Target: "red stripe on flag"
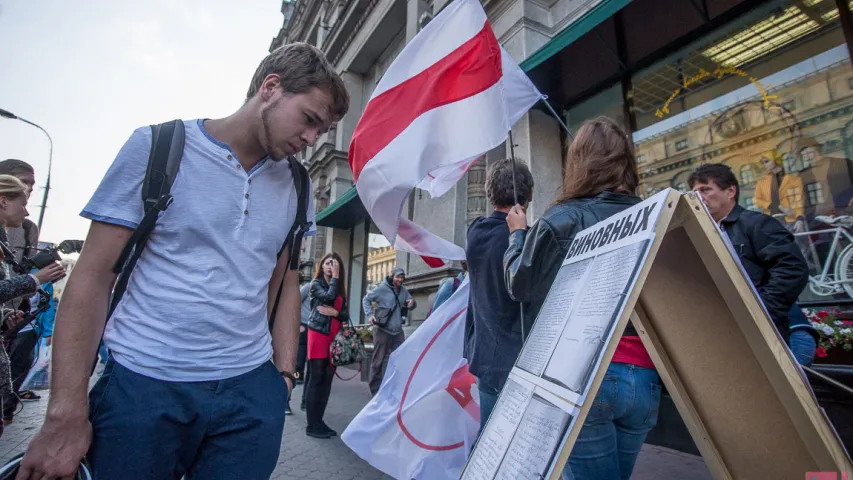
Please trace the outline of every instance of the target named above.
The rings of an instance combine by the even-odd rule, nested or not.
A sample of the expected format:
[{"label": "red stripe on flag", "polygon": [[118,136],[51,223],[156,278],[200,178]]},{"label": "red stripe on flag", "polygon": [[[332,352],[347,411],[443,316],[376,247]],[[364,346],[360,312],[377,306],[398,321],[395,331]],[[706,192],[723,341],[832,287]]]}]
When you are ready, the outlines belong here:
[{"label": "red stripe on flag", "polygon": [[442,266],[446,263],[444,261],[438,258],[426,256],[421,255],[421,257],[427,265],[431,268],[437,268]]},{"label": "red stripe on flag", "polygon": [[349,160],[356,182],[366,163],[385,147],[417,118],[429,110],[473,96],[486,90],[497,83],[502,76],[501,53],[499,45],[487,20],[480,32],[458,48],[422,72],[370,100],[354,132],[349,150]]}]

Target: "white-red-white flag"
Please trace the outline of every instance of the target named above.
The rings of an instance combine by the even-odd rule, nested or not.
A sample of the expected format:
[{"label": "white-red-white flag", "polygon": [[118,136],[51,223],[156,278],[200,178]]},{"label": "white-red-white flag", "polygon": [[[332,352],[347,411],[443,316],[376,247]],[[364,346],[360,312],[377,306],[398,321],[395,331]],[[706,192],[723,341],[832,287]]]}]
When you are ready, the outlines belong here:
[{"label": "white-red-white flag", "polygon": [[349,151],[349,159],[360,198],[376,225],[396,249],[420,255],[432,266],[441,265],[443,260],[465,259],[464,249],[401,217],[402,205],[414,187],[421,188],[434,197],[442,195],[454,185],[481,155],[505,141],[510,127],[542,97],[511,56],[500,47],[480,3],[475,0],[455,0],[430,22],[403,50],[385,73],[370,99],[353,135]]},{"label": "white-red-white flag", "polygon": [[350,423],[340,438],[357,454],[378,469],[400,480],[442,480],[459,478],[479,429],[479,397],[474,376],[468,372],[468,364],[462,356],[466,314],[468,305],[469,285],[467,278],[452,296],[445,302],[390,356],[381,387],[377,394]]}]

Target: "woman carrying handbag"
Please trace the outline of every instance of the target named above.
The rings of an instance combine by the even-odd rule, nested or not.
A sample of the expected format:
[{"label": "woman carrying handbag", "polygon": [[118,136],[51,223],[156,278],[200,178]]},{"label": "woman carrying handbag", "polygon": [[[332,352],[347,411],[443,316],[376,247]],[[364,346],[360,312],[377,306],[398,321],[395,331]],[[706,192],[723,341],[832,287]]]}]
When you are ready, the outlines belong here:
[{"label": "woman carrying handbag", "polygon": [[333,437],[338,434],[326,425],[323,418],[330,394],[332,381],[336,372],[330,358],[330,345],[343,324],[347,324],[349,317],[346,302],[346,282],[345,271],[340,256],[332,251],[324,256],[318,267],[310,287],[311,313],[308,324],[308,352],[309,372],[306,397],[307,422],[306,435],[311,437],[324,439]]}]

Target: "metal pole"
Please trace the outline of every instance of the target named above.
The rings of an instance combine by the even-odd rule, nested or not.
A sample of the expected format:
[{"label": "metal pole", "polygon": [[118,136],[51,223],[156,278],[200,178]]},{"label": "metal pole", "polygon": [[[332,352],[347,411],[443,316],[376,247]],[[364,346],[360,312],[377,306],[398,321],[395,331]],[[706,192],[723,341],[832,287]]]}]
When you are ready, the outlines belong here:
[{"label": "metal pole", "polygon": [[512,133],[511,129],[508,134],[510,146],[510,158],[512,166],[512,178],[513,186],[514,204],[518,206],[518,197],[516,183],[516,162],[514,152],[514,143]]},{"label": "metal pole", "polygon": [[806,366],[801,366],[805,371],[846,392],[853,395],[853,389],[844,384],[837,381],[829,377]]},{"label": "metal pole", "polygon": [[548,101],[548,96],[543,94],[542,100],[548,109],[565,131],[572,141],[575,138],[573,132],[569,128],[564,122],[563,120],[557,113]]},{"label": "metal pole", "polygon": [[49,134],[44,128],[37,124],[14,114],[6,110],[0,109],[0,116],[11,119],[16,119],[35,127],[42,131],[47,136],[49,143],[49,158],[47,178],[37,225],[39,232],[41,232],[44,215],[49,193],[52,165],[52,158],[53,144],[51,136]]}]

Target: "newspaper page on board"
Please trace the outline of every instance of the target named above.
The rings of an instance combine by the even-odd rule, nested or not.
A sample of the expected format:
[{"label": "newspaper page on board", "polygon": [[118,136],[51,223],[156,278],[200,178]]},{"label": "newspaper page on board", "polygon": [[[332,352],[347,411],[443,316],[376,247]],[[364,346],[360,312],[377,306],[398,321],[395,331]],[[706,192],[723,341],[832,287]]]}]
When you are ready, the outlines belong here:
[{"label": "newspaper page on board", "polygon": [[625,301],[633,288],[640,268],[645,261],[663,203],[670,190],[666,190],[579,233],[573,242],[513,370],[519,376],[577,405],[583,405],[592,380],[625,306]]},{"label": "newspaper page on board", "polygon": [[480,439],[470,457],[460,479],[467,480],[506,480],[547,478],[551,472],[556,455],[560,452],[577,415],[577,410],[567,402],[521,378],[511,374],[504,387]]},{"label": "newspaper page on board", "polygon": [[582,405],[618,322],[624,311],[625,303],[635,285],[638,273],[646,258],[663,205],[672,189],[668,189],[579,233],[575,238],[553,284],[492,414],[474,448],[461,478],[466,480],[521,479],[539,480],[550,477],[556,460],[575,424],[578,407]]}]

